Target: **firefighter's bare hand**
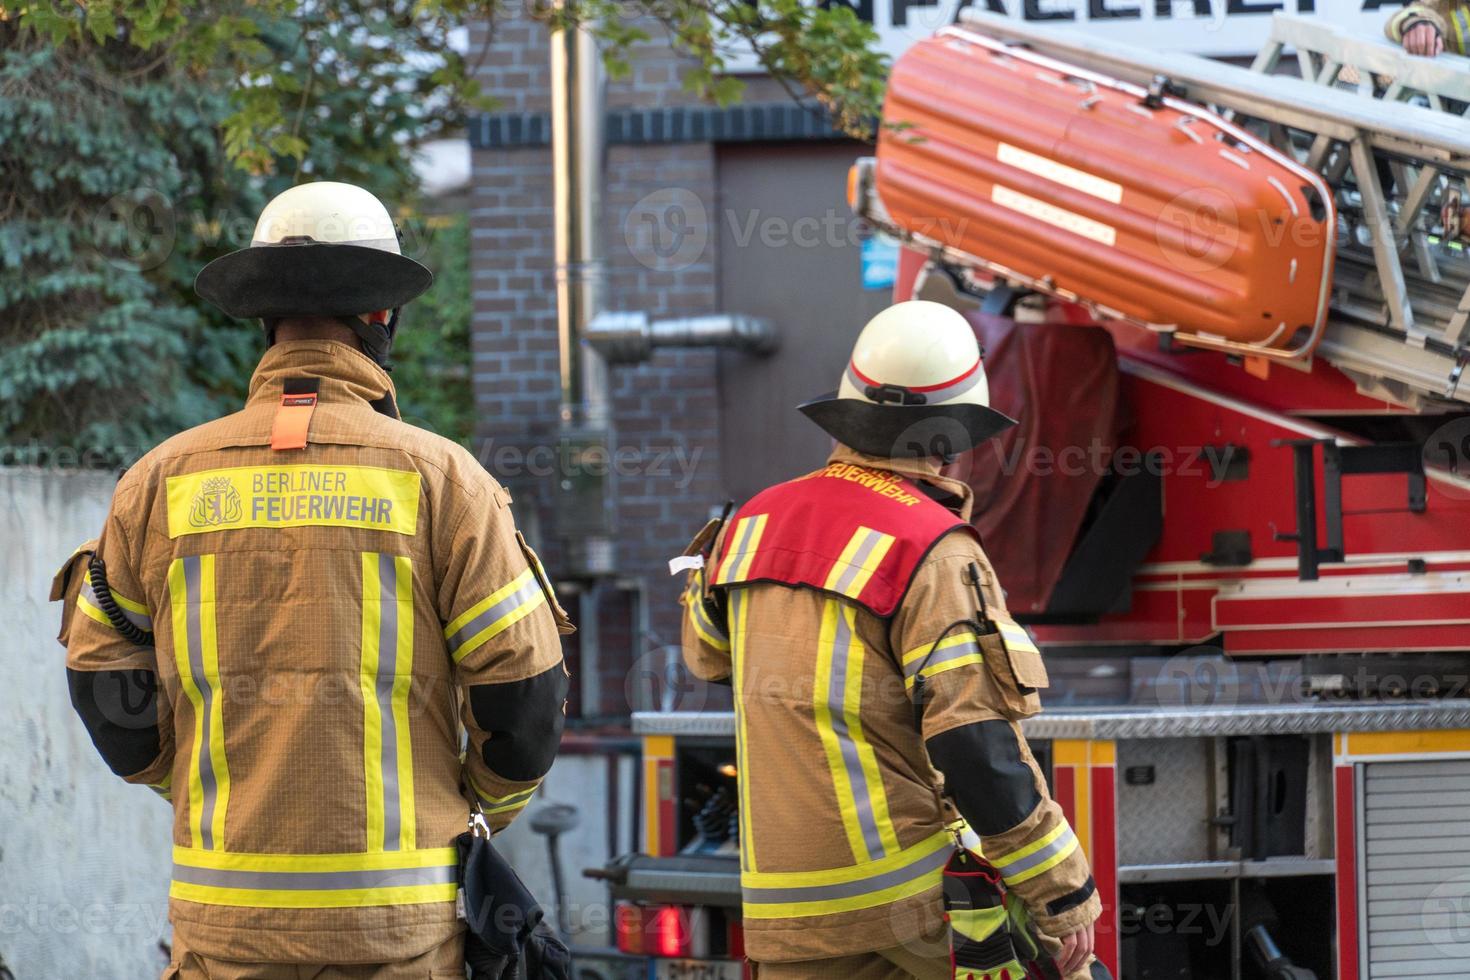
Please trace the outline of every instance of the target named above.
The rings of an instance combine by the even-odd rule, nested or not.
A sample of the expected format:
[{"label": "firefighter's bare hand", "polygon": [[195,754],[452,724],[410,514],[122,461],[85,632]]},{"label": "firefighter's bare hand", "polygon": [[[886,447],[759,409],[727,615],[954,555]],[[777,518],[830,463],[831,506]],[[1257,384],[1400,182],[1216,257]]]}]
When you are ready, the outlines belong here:
[{"label": "firefighter's bare hand", "polygon": [[1415,25],[1403,34],[1403,47],[1406,52],[1415,55],[1427,57],[1435,57],[1444,51],[1444,42],[1441,33],[1433,24],[1422,22]]},{"label": "firefighter's bare hand", "polygon": [[1060,939],[1061,946],[1054,959],[1061,975],[1066,977],[1083,968],[1094,951],[1095,939],[1094,923],[1089,923],[1086,927]]}]

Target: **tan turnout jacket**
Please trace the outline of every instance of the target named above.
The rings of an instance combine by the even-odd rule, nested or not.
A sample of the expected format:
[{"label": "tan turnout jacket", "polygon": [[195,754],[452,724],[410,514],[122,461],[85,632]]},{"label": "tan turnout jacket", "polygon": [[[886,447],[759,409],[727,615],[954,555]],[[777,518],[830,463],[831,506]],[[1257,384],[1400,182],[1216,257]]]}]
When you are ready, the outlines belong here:
[{"label": "tan turnout jacket", "polygon": [[[175,817],[170,916],[180,941],[200,955],[242,961],[373,963],[409,959],[445,942],[456,931],[454,837],[465,829],[470,791],[478,794],[493,826],[504,826],[527,804],[538,782],[510,782],[486,766],[480,754],[487,736],[463,706],[468,685],[516,681],[562,667],[555,600],[513,524],[507,492],[459,446],[374,410],[371,403],[393,393],[388,375],[361,353],[331,341],[298,341],[273,345],[260,361],[243,411],[170,438],[130,469],[118,484],[99,548],[112,594],[132,622],[154,631],[155,647],[140,647],[121,637],[101,610],[91,577],[84,575],[70,620],[68,666],[78,672],[141,668],[158,674],[161,754],[129,779],[171,796]],[[271,432],[287,378],[319,378],[320,390],[305,449],[272,451]]]},{"label": "tan turnout jacket", "polygon": [[[712,627],[698,601],[698,571],[685,591],[683,650],[691,671],[708,680],[733,679],[737,716],[746,950],[753,960],[774,962],[816,959],[944,940],[938,866],[953,846],[945,827],[955,816],[936,796],[937,779],[923,741],[960,726],[992,719],[1009,720],[1042,800],[1017,826],[983,840],[983,849],[1050,935],[1065,936],[1097,918],[1101,905],[1097,895],[1057,916],[1046,915],[1047,902],[1080,889],[1089,878],[1088,864],[1014,722],[1038,709],[1035,694],[1023,697],[997,680],[980,655],[938,657],[926,671],[928,695],[922,740],[917,732],[903,665],[921,658],[948,625],[975,614],[975,596],[962,574],[973,561],[982,569],[990,610],[1006,631],[1022,629],[1009,620],[994,572],[973,536],[951,531],[925,558],[896,614],[888,621],[856,606],[854,634],[861,643],[848,653],[844,734],[834,735],[827,688],[831,644],[820,643],[834,603],[849,604],[817,590],[759,582],[730,590],[728,641]],[[967,521],[972,497],[965,483],[943,478],[925,461],[873,459],[839,446],[831,460],[889,471],[940,487],[960,502],[953,508]],[[887,856],[872,861],[849,826],[854,802],[875,819]],[[860,786],[834,745],[864,766],[866,787]]]}]

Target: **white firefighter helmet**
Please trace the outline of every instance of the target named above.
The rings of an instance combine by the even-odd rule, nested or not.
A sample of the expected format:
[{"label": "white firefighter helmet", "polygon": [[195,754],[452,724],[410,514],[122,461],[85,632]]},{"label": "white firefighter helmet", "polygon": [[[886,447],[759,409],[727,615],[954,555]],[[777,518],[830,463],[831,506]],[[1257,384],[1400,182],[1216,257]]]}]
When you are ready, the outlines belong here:
[{"label": "white firefighter helmet", "polygon": [[[195,292],[233,317],[266,319],[295,315],[319,315],[345,318],[356,330],[360,315],[383,310],[396,310],[429,288],[433,274],[421,264],[401,254],[396,228],[386,207],[370,191],[347,183],[325,181],[300,184],[274,197],[261,212],[249,246],[210,262],[196,277]],[[386,343],[380,352],[369,348],[369,354],[380,361],[386,356]]]},{"label": "white firefighter helmet", "polygon": [[948,457],[968,449],[1014,424],[1014,420],[990,407],[988,383],[975,333],[963,315],[940,303],[914,300],[896,304],[871,319],[861,332],[837,391],[799,406],[800,410],[837,440],[865,454],[884,457],[929,456]]}]

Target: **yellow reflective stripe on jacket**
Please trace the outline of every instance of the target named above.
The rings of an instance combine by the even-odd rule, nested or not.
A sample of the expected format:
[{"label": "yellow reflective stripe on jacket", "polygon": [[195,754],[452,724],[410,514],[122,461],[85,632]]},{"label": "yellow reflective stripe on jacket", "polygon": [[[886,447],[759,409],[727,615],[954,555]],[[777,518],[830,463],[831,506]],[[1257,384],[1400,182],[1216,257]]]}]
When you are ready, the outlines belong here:
[{"label": "yellow reflective stripe on jacket", "polygon": [[948,635],[936,645],[932,643],[912,649],[902,656],[902,666],[906,687],[912,688],[921,668],[926,678],[967,665],[983,663],[983,657],[975,632],[963,631]]},{"label": "yellow reflective stripe on jacket", "polygon": [[1037,877],[1064,861],[1078,848],[1079,842],[1069,825],[1064,820],[1041,838],[1010,853],[997,856],[991,859],[1008,884],[1016,884]]},{"label": "yellow reflective stripe on jacket", "polygon": [[691,624],[697,634],[703,642],[720,651],[728,651],[731,646],[711,617],[702,600],[703,591],[698,578],[692,578],[686,589],[684,601]]},{"label": "yellow reflective stripe on jacket", "polygon": [[815,725],[824,747],[845,831],[855,861],[863,862],[884,857],[900,849],[891,818],[874,750],[865,737],[860,716],[865,648],[855,628],[856,607],[834,598],[826,600],[818,642],[813,699]]},{"label": "yellow reflective stripe on jacket", "polygon": [[925,841],[876,861],[862,863],[846,868],[806,872],[780,873],[758,873],[747,871],[741,875],[745,917],[752,919],[777,919],[825,915],[886,905],[939,887],[942,871],[954,846],[948,832],[940,831]]},{"label": "yellow reflective stripe on jacket", "polygon": [[508,584],[474,605],[452,621],[444,631],[449,650],[457,663],[469,654],[525,617],[546,602],[546,595],[529,566]]},{"label": "yellow reflective stripe on jacket", "polygon": [[174,559],[168,571],[175,662],[185,694],[192,707],[194,729],[191,741],[188,790],[190,841],[208,850],[225,847],[225,822],[230,786],[225,747],[215,608],[215,555],[208,554]]},{"label": "yellow reflective stripe on jacket", "polygon": [[1027,630],[1019,624],[1007,619],[1000,619],[996,622],[1002,637],[1008,650],[1039,653]]},{"label": "yellow reflective stripe on jacket", "polygon": [[1470,8],[1462,5],[1454,11],[1451,21],[1455,37],[1453,48],[1457,53],[1464,54],[1470,53]]},{"label": "yellow reflective stripe on jacket", "polygon": [[411,558],[364,551],[361,557],[363,582],[361,655],[359,680],[364,714],[364,768],[367,845],[369,850],[412,850],[415,846],[415,821],[412,753],[408,711],[413,660],[413,590]]},{"label": "yellow reflective stripe on jacket", "polygon": [[731,548],[718,570],[715,583],[720,584],[744,581],[748,575],[759,546],[769,515],[763,514],[739,519],[732,530]]},{"label": "yellow reflective stripe on jacket", "polygon": [[858,597],[893,544],[894,537],[866,527],[859,527],[852,536],[838,559],[834,564],[824,584],[825,589],[853,598]]},{"label": "yellow reflective stripe on jacket", "polygon": [[239,854],[175,846],[171,898],[206,904],[270,908],[335,908],[418,904],[454,901],[457,888],[458,854],[454,848],[339,854]]},{"label": "yellow reflective stripe on jacket", "polygon": [[[105,626],[114,628],[112,622],[103,611],[93,584],[91,571],[88,567],[85,572],[82,585],[77,598],[77,605],[86,615]],[[110,595],[126,619],[138,628],[151,632],[153,628],[150,610],[145,604],[125,597],[113,589],[109,588]]]},{"label": "yellow reflective stripe on jacket", "polygon": [[466,770],[466,776],[471,788],[480,802],[483,811],[486,815],[507,813],[520,810],[528,804],[539,788],[539,783],[535,786],[498,797],[485,791]]},{"label": "yellow reflective stripe on jacket", "polygon": [[732,679],[737,730],[737,771],[739,838],[742,871],[754,872],[757,868],[756,855],[751,819],[750,769],[748,763],[748,739],[746,713],[744,705],[745,689],[743,685],[748,607],[747,598],[744,589],[732,589],[729,596],[729,612],[732,628]]},{"label": "yellow reflective stripe on jacket", "polygon": [[172,802],[171,782],[172,780],[172,772],[165,774],[163,779],[156,783],[148,784],[148,787],[165,800]]}]

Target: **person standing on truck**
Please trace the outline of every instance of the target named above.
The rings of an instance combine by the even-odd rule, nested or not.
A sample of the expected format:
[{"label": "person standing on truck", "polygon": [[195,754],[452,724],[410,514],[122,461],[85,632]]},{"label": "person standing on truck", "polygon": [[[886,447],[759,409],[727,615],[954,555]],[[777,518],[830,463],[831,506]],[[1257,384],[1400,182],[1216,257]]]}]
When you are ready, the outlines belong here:
[{"label": "person standing on truck", "polygon": [[400,421],[387,363],[401,307],[430,287],[431,272],[403,254],[386,207],[366,189],[319,181],[288,189],[264,207],[250,246],[213,261],[197,276],[197,293],[232,316],[262,319],[268,345],[252,377],[244,410],[177,435],[144,456],[118,482],[100,542],[80,550],[60,573],[52,596],[67,599],[63,637],[72,702],[108,767],[128,782],[150,785],[173,802],[172,959],[164,978],[419,978],[464,975],[464,925],[456,915],[457,838],[477,803],[494,830],[506,826],[534,794],[558,749],[568,683],[557,631],[571,631],[534,554],[514,527],[508,494],[463,447]]},{"label": "person standing on truck", "polygon": [[1447,50],[1458,55],[1470,54],[1470,3],[1465,0],[1416,0],[1393,13],[1385,24],[1385,33],[1390,40],[1401,45],[1410,54],[1427,57],[1435,57]]},{"label": "person standing on truck", "polygon": [[[1014,423],[991,407],[976,335],[962,315],[938,303],[910,300],[872,318],[860,334],[838,391],[800,408],[838,442],[824,468],[761,492],[718,527],[712,521],[686,552],[709,556],[686,585],[682,649],[695,675],[734,685],[745,947],[759,980],[948,978],[949,950],[932,942],[945,934],[940,874],[954,847],[949,831],[954,808],[980,837],[985,855],[1028,909],[1063,976],[1088,977],[1100,902],[1084,855],[1020,732],[1018,721],[1039,711],[1037,689],[1047,683],[1038,650],[1005,610],[1003,592],[969,521],[973,493],[965,482],[940,475],[941,464]],[[917,711],[912,692],[922,668],[924,694]],[[992,953],[1004,935],[985,938]]]}]

